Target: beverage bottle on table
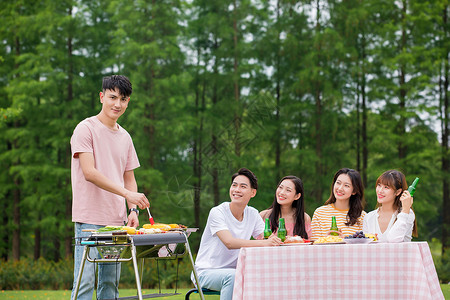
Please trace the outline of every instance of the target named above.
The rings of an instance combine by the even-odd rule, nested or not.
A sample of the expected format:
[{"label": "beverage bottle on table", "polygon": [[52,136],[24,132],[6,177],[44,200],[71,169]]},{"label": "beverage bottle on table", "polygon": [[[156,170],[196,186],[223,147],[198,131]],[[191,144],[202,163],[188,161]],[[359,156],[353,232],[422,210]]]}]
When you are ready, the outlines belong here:
[{"label": "beverage bottle on table", "polygon": [[270,227],[270,225],[269,218],[267,218],[266,217],[265,222],[264,239],[268,239],[272,233],[272,231]]},{"label": "beverage bottle on table", "polygon": [[284,218],[280,218],[279,221],[279,226],[277,235],[282,241],[283,242],[285,241],[287,233],[285,226],[285,222]]},{"label": "beverage bottle on table", "polygon": [[420,178],[416,177],[412,184],[409,186],[408,190],[411,196],[412,198],[414,194],[415,193],[417,184],[419,180],[419,179]]},{"label": "beverage bottle on table", "polygon": [[[339,236],[338,229],[335,216],[332,216],[332,222],[330,230],[330,235],[335,236]],[[333,232],[334,231],[336,232]]]}]

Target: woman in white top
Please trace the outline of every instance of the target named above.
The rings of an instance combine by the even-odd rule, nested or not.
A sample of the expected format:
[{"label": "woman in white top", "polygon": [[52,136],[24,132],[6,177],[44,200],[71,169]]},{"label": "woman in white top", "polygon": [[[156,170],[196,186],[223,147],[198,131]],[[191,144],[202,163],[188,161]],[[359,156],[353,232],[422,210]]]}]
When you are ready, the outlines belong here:
[{"label": "woman in white top", "polygon": [[404,174],[396,170],[390,170],[383,173],[376,181],[377,205],[377,209],[368,213],[365,217],[363,223],[363,229],[364,233],[377,234],[379,242],[410,242],[413,236],[417,237],[417,229],[414,213],[411,207],[413,203],[413,199],[407,189],[408,188]]}]

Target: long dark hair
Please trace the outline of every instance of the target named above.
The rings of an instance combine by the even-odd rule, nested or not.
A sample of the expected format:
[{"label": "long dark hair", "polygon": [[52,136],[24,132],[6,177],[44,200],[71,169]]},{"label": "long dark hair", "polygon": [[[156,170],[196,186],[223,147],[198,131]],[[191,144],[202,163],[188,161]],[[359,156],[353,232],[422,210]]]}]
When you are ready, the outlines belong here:
[{"label": "long dark hair", "polygon": [[358,171],[353,169],[345,168],[341,168],[334,176],[333,181],[331,185],[331,193],[329,199],[325,203],[325,205],[331,204],[337,202],[333,191],[334,189],[334,185],[338,178],[340,174],[345,174],[349,176],[352,182],[353,190],[354,195],[351,195],[349,202],[350,207],[346,218],[347,222],[344,224],[347,226],[351,226],[357,223],[365,205],[364,194],[364,189],[361,177]]},{"label": "long dark hair", "polygon": [[[292,206],[295,210],[294,215],[295,223],[293,233],[294,235],[298,235],[305,239],[309,239],[305,228],[304,197],[304,193],[303,184],[300,178],[290,175],[282,178],[278,184],[277,187],[285,180],[289,180],[293,182],[295,186],[296,194],[300,193],[301,195],[299,199],[293,201]],[[278,221],[281,214],[281,205],[277,202],[277,198],[275,193],[273,204],[268,209],[272,209],[269,218],[271,226],[272,231],[275,232],[278,228]]]},{"label": "long dark hair", "polygon": [[[397,170],[387,170],[383,174],[379,176],[376,182],[375,187],[380,183],[380,184],[388,186],[394,190],[394,192],[401,188],[401,192],[395,197],[393,206],[400,213],[402,208],[402,204],[400,198],[404,190],[408,190],[408,187],[405,176],[403,173]],[[418,236],[416,219],[415,218],[412,235],[416,238]],[[382,205],[377,202],[376,208]]]}]

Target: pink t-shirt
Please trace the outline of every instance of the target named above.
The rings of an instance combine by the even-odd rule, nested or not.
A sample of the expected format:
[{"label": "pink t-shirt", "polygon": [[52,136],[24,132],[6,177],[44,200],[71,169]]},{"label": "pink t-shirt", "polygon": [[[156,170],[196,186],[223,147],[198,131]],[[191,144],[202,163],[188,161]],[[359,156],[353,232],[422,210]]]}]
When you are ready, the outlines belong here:
[{"label": "pink t-shirt", "polygon": [[123,225],[127,218],[125,199],[120,196],[102,189],[90,182],[86,181],[79,161],[78,154],[85,152],[93,153],[95,161],[95,168],[104,175],[117,184],[124,186],[124,176],[125,171],[132,170],[140,166],[139,162],[131,137],[125,129],[118,125],[118,131],[113,131],[100,122],[96,116],[93,116],[84,120],[78,124],[73,133],[71,140],[72,159],[71,164],[72,192],[73,196],[72,215],[72,221],[76,222],[100,225]]},{"label": "pink t-shirt", "polygon": [[[295,223],[285,223],[285,227],[287,232],[287,235],[293,236],[294,229]],[[311,223],[306,221],[305,222],[305,230],[308,236],[308,240],[312,235]]]}]

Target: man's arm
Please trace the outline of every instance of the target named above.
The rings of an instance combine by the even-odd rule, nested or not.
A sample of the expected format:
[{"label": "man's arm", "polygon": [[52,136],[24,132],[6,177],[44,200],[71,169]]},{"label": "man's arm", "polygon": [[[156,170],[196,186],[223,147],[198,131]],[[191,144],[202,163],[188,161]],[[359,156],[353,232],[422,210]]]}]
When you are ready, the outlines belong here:
[{"label": "man's arm", "polygon": [[278,246],[283,242],[276,235],[272,235],[266,240],[249,240],[234,238],[229,230],[221,230],[216,233],[219,238],[225,246],[229,249],[238,249],[242,247],[255,247],[274,246]]},{"label": "man's arm", "polygon": [[[79,153],[80,165],[81,165],[82,171],[86,180],[94,184],[100,188],[113,193],[121,196],[125,198],[128,203],[134,204],[138,206],[142,209],[149,207],[149,202],[145,195],[137,192],[137,185],[136,187],[136,191],[132,191],[115,183],[105,176],[95,168],[95,162],[93,154],[88,152]],[[133,180],[134,178],[134,172],[133,174]],[[125,173],[124,176],[125,179]]]}]

